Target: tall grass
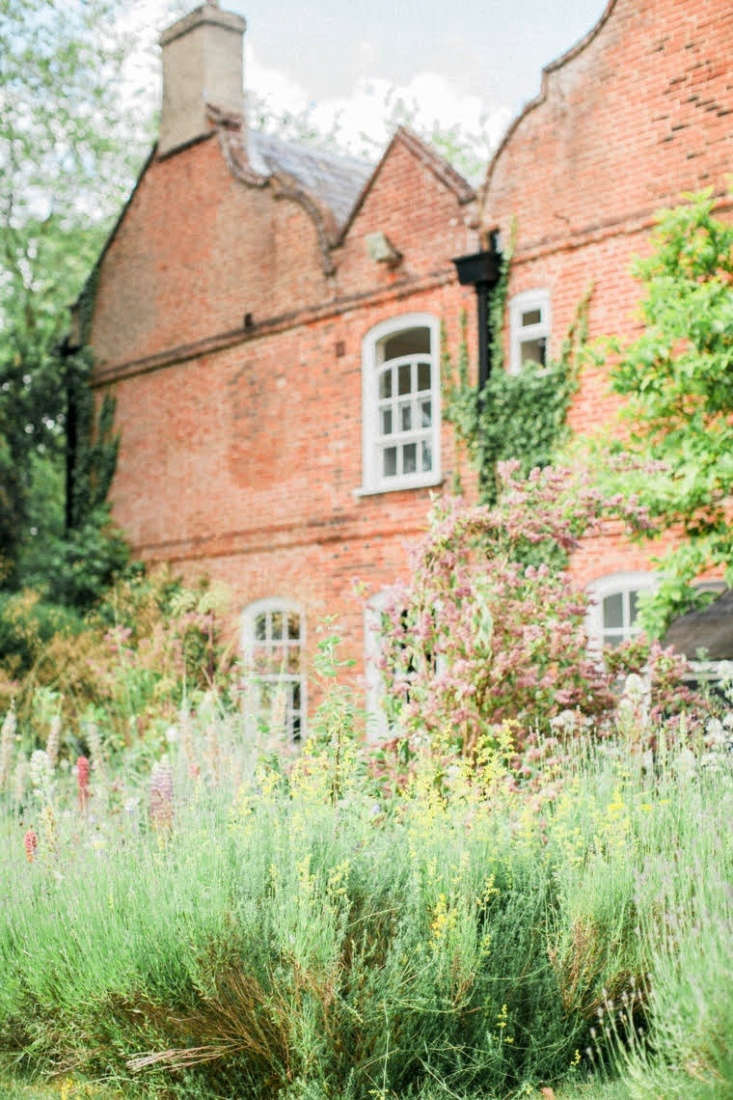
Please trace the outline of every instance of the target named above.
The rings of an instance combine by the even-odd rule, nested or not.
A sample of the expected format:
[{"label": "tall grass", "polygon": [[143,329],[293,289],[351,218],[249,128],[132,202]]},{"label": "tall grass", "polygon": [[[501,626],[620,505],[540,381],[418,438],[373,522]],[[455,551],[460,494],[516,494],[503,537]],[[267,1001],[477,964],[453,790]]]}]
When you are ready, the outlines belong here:
[{"label": "tall grass", "polygon": [[[0,841],[0,1049],[4,1066],[38,1074],[82,1073],[118,1085],[126,1095],[354,1100],[395,1097],[508,1097],[622,1073],[631,1096],[724,1097],[732,1091],[733,983],[730,967],[731,896],[728,888],[733,778],[723,756],[715,770],[674,758],[652,770],[620,749],[578,751],[577,763],[552,799],[535,799],[511,788],[496,767],[479,776],[456,764],[445,771],[426,755],[404,794],[383,799],[353,747],[303,754],[289,773],[243,752],[235,724],[209,719],[172,746],[172,794],[166,814],[158,812],[170,789],[159,781],[151,808],[147,789],[93,792],[86,806],[60,788],[36,800],[7,801]],[[22,835],[31,824],[38,838],[29,863]]]}]

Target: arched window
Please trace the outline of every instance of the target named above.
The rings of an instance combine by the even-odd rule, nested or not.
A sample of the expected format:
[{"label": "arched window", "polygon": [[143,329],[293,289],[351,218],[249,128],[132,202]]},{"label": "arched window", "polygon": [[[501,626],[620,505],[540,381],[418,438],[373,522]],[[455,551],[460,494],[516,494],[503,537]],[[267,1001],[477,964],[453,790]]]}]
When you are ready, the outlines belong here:
[{"label": "arched window", "polygon": [[598,579],[587,587],[591,600],[587,615],[587,631],[590,643],[597,648],[606,645],[616,646],[630,639],[640,632],[638,621],[638,594],[653,589],[657,582],[653,573],[637,571],[612,574]]},{"label": "arched window", "polygon": [[278,598],[268,598],[253,603],[245,611],[243,617],[242,644],[245,670],[245,703],[248,717],[259,730],[266,732],[281,732],[288,740],[298,741],[305,736],[306,708],[306,683],[304,671],[305,619],[300,608],[292,602]]},{"label": "arched window", "polygon": [[377,325],[366,337],[363,344],[363,492],[375,492],[437,484],[440,479],[440,417],[439,326],[436,318],[428,314],[408,314]]}]

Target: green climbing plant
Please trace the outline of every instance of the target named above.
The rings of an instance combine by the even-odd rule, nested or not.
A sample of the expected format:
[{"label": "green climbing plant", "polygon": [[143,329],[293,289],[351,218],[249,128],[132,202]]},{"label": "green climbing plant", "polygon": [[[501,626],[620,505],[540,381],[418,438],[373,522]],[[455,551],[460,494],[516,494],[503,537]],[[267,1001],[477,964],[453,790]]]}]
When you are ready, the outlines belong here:
[{"label": "green climbing plant", "polygon": [[511,459],[517,460],[524,477],[534,468],[547,466],[568,435],[567,414],[573,394],[577,388],[580,356],[587,339],[587,316],[592,286],[578,305],[558,358],[545,367],[526,362],[516,375],[505,370],[502,336],[510,260],[505,258],[497,287],[493,290],[490,317],[492,349],[492,371],[483,389],[470,381],[470,357],[468,349],[466,315],[461,317],[461,337],[455,364],[443,339],[442,369],[446,419],[453,424],[458,437],[478,471],[482,501],[492,504],[497,500],[497,463]]}]

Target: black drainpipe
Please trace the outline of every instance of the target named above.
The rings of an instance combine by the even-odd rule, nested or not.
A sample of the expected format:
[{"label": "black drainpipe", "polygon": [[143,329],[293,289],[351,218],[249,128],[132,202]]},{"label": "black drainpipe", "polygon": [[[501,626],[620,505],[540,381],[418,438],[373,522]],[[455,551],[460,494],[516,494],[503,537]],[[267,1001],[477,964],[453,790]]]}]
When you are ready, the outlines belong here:
[{"label": "black drainpipe", "polygon": [[498,244],[498,232],[494,231],[490,236],[490,248],[486,250],[453,259],[460,285],[473,285],[476,289],[479,363],[478,380],[479,398],[491,372],[491,338],[489,313],[491,292],[500,278],[502,257]]}]

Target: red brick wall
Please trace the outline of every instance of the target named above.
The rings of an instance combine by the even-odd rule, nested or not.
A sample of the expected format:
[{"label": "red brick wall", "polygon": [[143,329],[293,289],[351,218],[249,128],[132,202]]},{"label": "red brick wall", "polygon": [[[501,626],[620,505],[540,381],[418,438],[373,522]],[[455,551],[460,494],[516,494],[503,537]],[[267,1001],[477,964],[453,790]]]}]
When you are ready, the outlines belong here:
[{"label": "red brick wall", "polygon": [[[635,310],[642,289],[629,274],[632,257],[650,250],[649,232],[655,210],[678,203],[683,192],[712,187],[722,213],[730,209],[725,180],[733,164],[733,8],[728,0],[614,0],[584,42],[545,71],[541,95],[521,114],[490,166],[481,206],[484,231],[500,226],[506,239],[517,233],[508,295],[539,288],[550,291],[552,318],[551,352],[555,354],[585,293],[591,285],[590,335],[617,334],[630,339],[639,328]],[[644,567],[651,550],[626,545],[617,533],[585,545],[574,565],[583,583],[607,573]],[[586,368],[569,419],[579,432],[609,425],[618,402],[610,395],[606,370]]]},{"label": "red brick wall", "polygon": [[[282,596],[299,602],[305,610],[311,651],[318,621],[327,614],[338,616],[349,655],[362,662],[364,596],[378,592],[407,571],[407,546],[425,527],[430,495],[426,489],[357,496],[362,480],[362,339],[377,322],[409,312],[428,312],[445,321],[450,345],[457,348],[461,309],[466,308],[473,324],[473,292],[457,286],[450,257],[476,248],[476,231],[467,228],[467,207],[398,139],[341,244],[335,251],[336,275],[325,277],[314,225],[302,206],[232,179],[216,140],[208,140],[150,166],[103,261],[92,335],[98,378],[114,387],[121,446],[112,497],[114,515],[142,559],[170,562],[189,576],[204,572],[230,587],[235,611],[264,596]],[[392,272],[368,257],[365,235],[385,231],[404,259]],[[451,431],[444,425],[442,471],[448,480],[456,464]],[[253,313],[254,329],[242,331],[243,313]]]}]

